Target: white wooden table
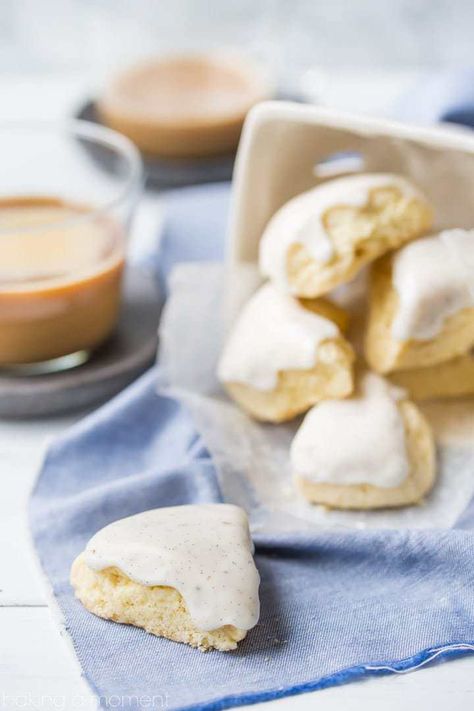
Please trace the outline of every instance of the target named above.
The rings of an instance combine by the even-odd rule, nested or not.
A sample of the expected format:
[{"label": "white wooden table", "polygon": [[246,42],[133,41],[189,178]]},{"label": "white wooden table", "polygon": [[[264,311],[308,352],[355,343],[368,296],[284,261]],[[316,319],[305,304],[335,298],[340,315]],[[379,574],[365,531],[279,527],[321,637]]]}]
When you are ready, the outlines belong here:
[{"label": "white wooden table", "polygon": [[[0,709],[55,711],[89,710],[96,708],[96,701],[81,675],[72,650],[61,636],[47,603],[47,596],[31,545],[26,520],[26,501],[48,442],[76,420],[77,416],[28,422],[0,421],[0,455],[2,488],[0,498]],[[287,710],[318,709],[325,711],[371,711],[403,709],[429,709],[433,711],[474,708],[474,655],[446,663],[426,667],[414,673],[378,678],[259,705],[258,708]],[[69,114],[87,90],[87,81],[82,77],[27,77],[0,76],[0,118],[58,118]],[[380,112],[415,78],[411,73],[367,75],[341,73],[327,79],[326,99],[335,107]],[[141,214],[142,227],[154,212],[156,198],[147,197],[147,214]]]}]

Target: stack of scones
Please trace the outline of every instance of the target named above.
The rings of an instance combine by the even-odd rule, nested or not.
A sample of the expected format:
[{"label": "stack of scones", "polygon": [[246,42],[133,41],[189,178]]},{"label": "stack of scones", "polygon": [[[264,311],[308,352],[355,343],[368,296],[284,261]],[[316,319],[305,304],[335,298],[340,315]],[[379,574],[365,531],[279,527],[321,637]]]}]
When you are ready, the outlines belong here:
[{"label": "stack of scones", "polygon": [[[328,181],[288,201],[272,216],[260,240],[259,267],[265,282],[243,307],[228,337],[218,365],[218,377],[233,400],[252,417],[263,422],[282,423],[306,412],[291,445],[290,458],[295,486],[312,503],[347,509],[367,509],[418,504],[433,486],[436,476],[435,448],[430,427],[413,400],[474,393],[474,231],[455,228],[432,234],[434,210],[420,190],[405,178],[394,174],[359,174]],[[356,315],[349,316],[346,303],[350,287],[364,276],[369,265],[369,288]]]}]

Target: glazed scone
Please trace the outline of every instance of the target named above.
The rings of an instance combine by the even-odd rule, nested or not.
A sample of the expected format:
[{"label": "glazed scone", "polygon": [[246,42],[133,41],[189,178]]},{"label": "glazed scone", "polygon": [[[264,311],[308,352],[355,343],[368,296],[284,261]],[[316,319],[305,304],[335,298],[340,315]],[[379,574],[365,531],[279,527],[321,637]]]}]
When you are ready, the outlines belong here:
[{"label": "glazed scone", "polygon": [[410,397],[415,400],[425,400],[439,398],[448,398],[474,395],[474,349],[454,359],[424,368],[419,368],[391,373],[389,378],[392,383],[406,390]]},{"label": "glazed scone", "polygon": [[259,576],[253,560],[253,548],[245,512],[239,507],[226,504],[202,504],[157,509],[116,521],[99,531],[89,542],[84,552],[77,557],[71,568],[71,583],[79,600],[91,612],[106,619],[143,628],[150,633],[205,650],[213,648],[222,651],[233,650],[257,622],[259,615]]},{"label": "glazed scone", "polygon": [[450,360],[468,351],[474,344],[474,231],[457,230],[445,231],[406,246],[394,255],[384,257],[372,267],[369,316],[365,341],[365,352],[367,361],[374,370],[381,373],[425,367]]},{"label": "glazed scone", "polygon": [[276,423],[288,420],[325,398],[345,397],[351,393],[353,385],[352,367],[354,356],[352,348],[342,335],[338,323],[345,327],[345,316],[341,309],[324,301],[300,301],[280,291],[271,283],[267,283],[252,296],[239,315],[226,343],[218,365],[218,377],[231,397],[255,419]]},{"label": "glazed scone", "polygon": [[262,274],[276,282],[280,287],[299,297],[313,298],[322,295],[353,278],[365,264],[425,233],[431,226],[433,218],[430,205],[421,193],[407,179],[391,174],[363,174],[329,181],[292,199],[281,207],[270,220],[261,238],[259,261]]},{"label": "glazed scone", "polygon": [[304,497],[312,503],[340,509],[372,509],[404,506],[419,503],[434,484],[436,472],[434,443],[430,427],[417,407],[377,374],[367,373],[361,378],[356,395],[346,400],[325,402],[314,407],[306,416],[294,439],[291,448],[291,463],[295,484]]}]

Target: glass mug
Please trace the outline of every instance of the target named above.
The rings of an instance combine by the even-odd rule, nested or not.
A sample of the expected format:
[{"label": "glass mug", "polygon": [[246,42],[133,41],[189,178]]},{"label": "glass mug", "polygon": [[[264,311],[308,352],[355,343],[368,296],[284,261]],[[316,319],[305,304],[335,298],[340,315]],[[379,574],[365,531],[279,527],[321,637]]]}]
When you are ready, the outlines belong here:
[{"label": "glass mug", "polygon": [[129,225],[143,182],[142,164],[138,151],[128,139],[109,129],[82,121],[71,121],[55,125],[36,123],[0,123],[0,153],[2,165],[0,176],[0,369],[34,373],[61,370],[81,364],[111,335],[117,323]]}]

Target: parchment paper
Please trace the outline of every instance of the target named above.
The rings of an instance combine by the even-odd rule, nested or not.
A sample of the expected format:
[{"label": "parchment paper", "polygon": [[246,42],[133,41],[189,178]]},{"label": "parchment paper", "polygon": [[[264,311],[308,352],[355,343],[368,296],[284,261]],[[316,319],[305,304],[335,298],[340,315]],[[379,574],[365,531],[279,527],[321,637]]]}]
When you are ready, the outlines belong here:
[{"label": "parchment paper", "polygon": [[[331,510],[308,504],[292,486],[289,463],[289,446],[302,418],[283,425],[258,424],[239,409],[225,394],[215,376],[217,362],[228,325],[240,304],[227,302],[225,294],[229,293],[227,272],[221,264],[179,264],[170,278],[170,294],[162,316],[160,335],[161,380],[158,387],[176,397],[188,408],[215,464],[224,498],[245,508],[250,516],[253,530],[304,530],[309,526],[365,528],[369,527],[410,528],[451,527],[467,505],[474,491],[474,400],[468,401],[429,404],[423,408],[434,429],[438,446],[438,481],[423,505],[391,510],[356,512]],[[258,279],[250,267],[239,274],[239,289],[231,289],[242,303],[255,288]]]}]

